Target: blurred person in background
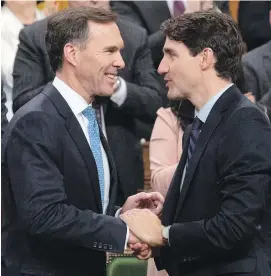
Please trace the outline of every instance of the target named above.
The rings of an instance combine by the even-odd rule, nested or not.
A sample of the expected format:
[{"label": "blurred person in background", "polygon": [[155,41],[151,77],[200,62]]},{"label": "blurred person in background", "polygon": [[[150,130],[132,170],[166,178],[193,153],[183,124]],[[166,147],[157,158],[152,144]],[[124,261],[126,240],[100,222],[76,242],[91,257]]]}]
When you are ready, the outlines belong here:
[{"label": "blurred person in background", "polygon": [[166,1],[112,1],[111,3],[113,10],[122,15],[129,20],[134,23],[142,27],[147,31],[149,38],[149,42],[151,50],[155,68],[158,68],[159,64],[162,59],[163,55],[162,49],[165,41],[165,37],[160,29],[161,24],[166,20],[172,17],[177,16],[182,14],[201,10],[205,10],[209,9],[213,7],[213,1],[207,0],[200,1],[192,0],[170,0]]},{"label": "blurred person in background", "polygon": [[268,42],[271,38],[271,27],[269,21],[269,12],[271,9],[271,1],[239,1],[238,18],[238,24],[248,51],[250,51]]},{"label": "blurred person in background", "polygon": [[[270,102],[270,94],[269,96],[271,85],[271,36],[269,41],[263,45],[256,48],[252,50],[245,54],[242,58],[242,62],[244,74],[244,81],[247,91],[246,96],[252,101],[258,104],[264,111],[267,115],[270,114],[271,105]],[[271,7],[270,5],[269,16],[269,26],[271,29]]]},{"label": "blurred person in background", "polygon": [[[166,108],[160,108],[157,113],[157,118],[153,130],[150,142],[150,157],[151,183],[152,191],[156,191],[160,193],[166,198],[167,191],[174,175],[182,153],[182,144],[183,134],[187,126],[192,123],[194,115],[194,107],[188,100],[176,100],[170,102],[170,107]],[[162,276],[167,275],[166,271],[157,271],[153,258],[148,260],[148,276]]]},{"label": "blurred person in background", "polygon": [[242,61],[244,73],[245,83],[249,92],[251,92],[255,99],[255,101],[259,101],[269,90],[271,86],[271,40],[263,45],[249,52],[243,56]]},{"label": "blurred person in background", "polygon": [[7,116],[10,121],[13,113],[12,110],[12,95],[13,81],[12,74],[15,56],[16,54],[19,41],[18,37],[21,30],[25,26],[30,25],[37,20],[44,18],[44,13],[37,9],[37,1],[22,1],[6,0],[1,10],[1,20],[0,18],[1,26],[1,72],[2,76],[3,88],[7,98],[7,102],[8,112]]},{"label": "blurred person in background", "polygon": [[[147,38],[146,31],[140,27],[122,18],[118,18],[117,23],[124,41],[124,48],[121,53],[125,63],[125,68],[119,70],[118,81],[114,93],[111,97],[107,97],[99,98],[96,102],[96,112],[99,119],[100,126],[110,145],[118,171],[118,177],[120,182],[117,200],[117,204],[122,205],[129,195],[135,194],[139,189],[143,189],[144,183],[144,172],[143,165],[142,148],[140,144],[140,138],[150,138],[139,136],[139,131],[138,122],[142,121],[147,124],[149,133],[151,133],[152,127],[156,118],[156,112],[163,104],[163,99],[166,95],[161,86],[157,80],[157,73],[153,66],[152,60]],[[40,93],[45,85],[54,79],[55,74],[51,67],[44,40],[48,19],[44,19],[22,30],[19,37],[20,41],[15,61],[13,76],[14,76],[13,107],[14,112]],[[69,7],[99,7],[108,10],[110,9],[109,1],[68,1]]]}]

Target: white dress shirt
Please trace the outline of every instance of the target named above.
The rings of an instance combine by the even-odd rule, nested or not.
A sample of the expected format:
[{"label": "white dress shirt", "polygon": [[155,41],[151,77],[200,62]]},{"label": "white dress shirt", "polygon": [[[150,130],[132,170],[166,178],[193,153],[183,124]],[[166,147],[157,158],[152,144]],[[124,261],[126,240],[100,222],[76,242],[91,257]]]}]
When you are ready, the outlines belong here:
[{"label": "white dress shirt", "polygon": [[[79,123],[81,127],[89,145],[91,148],[90,139],[88,133],[88,121],[86,117],[81,113],[90,105],[85,101],[83,97],[76,92],[56,76],[53,82],[54,86],[59,92],[68,104]],[[104,199],[103,212],[105,215],[109,202],[110,180],[110,170],[107,156],[102,144],[101,142],[102,157],[103,161],[104,177]],[[105,135],[105,129],[104,116],[102,107],[101,106],[102,124],[102,128]],[[127,225],[127,232],[126,236],[125,249],[126,249],[129,236],[129,229]],[[115,215],[117,218],[121,209],[120,208]]]},{"label": "white dress shirt", "polygon": [[[13,67],[16,54],[18,48],[19,40],[19,34],[21,30],[24,26],[21,22],[12,12],[6,5],[1,10],[0,29],[1,27],[1,76],[3,83],[3,89],[6,95],[7,100],[6,105],[8,109],[7,118],[9,120],[13,117],[12,107],[12,100],[13,78],[12,74],[13,72]],[[36,20],[40,20],[40,19],[44,18],[44,14],[37,9],[36,12]]]}]

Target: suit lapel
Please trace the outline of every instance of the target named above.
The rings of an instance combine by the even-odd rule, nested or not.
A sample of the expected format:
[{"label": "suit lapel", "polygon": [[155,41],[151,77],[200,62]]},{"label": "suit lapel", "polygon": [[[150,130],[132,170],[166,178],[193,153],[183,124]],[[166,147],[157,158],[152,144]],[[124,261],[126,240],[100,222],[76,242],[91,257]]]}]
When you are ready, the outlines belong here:
[{"label": "suit lapel", "polygon": [[68,131],[79,151],[84,161],[90,177],[92,184],[93,192],[95,196],[96,201],[99,212],[102,212],[101,196],[100,191],[98,175],[96,164],[94,157],[84,134],[79,123],[78,122],[72,111],[66,102],[61,95],[51,83],[44,89],[43,93],[49,97],[59,112],[66,120],[66,126]]},{"label": "suit lapel", "polygon": [[191,126],[188,126],[183,135],[183,151],[182,156],[178,165],[175,172],[168,190],[165,201],[163,209],[162,218],[162,224],[166,226],[171,224],[173,220],[173,216],[175,213],[176,207],[179,199],[180,191],[180,185],[184,168],[186,163],[188,149],[188,145],[189,145],[187,141],[191,131]]},{"label": "suit lapel", "polygon": [[81,154],[84,161],[88,170],[90,178],[92,182],[92,186],[96,201],[99,208],[99,211],[102,212],[101,196],[99,183],[98,174],[96,163],[93,155],[89,145],[81,128],[75,116],[72,113],[72,116],[68,117],[66,121],[66,126],[72,138]]},{"label": "suit lapel", "polygon": [[107,156],[109,165],[110,175],[110,184],[109,199],[109,203],[106,212],[106,214],[113,215],[112,212],[115,202],[117,190],[118,180],[117,175],[117,171],[115,165],[114,159],[111,151],[109,147],[108,143],[102,132],[100,128],[100,136],[102,144]]},{"label": "suit lapel", "polygon": [[[187,169],[182,188],[177,206],[176,211],[174,218],[174,222],[175,221],[181,209],[188,190],[198,164],[203,153],[207,145],[214,130],[215,130],[221,119],[221,117],[219,113],[215,112],[211,112],[210,114],[210,118],[206,121],[203,127],[198,140],[196,146],[195,150],[191,158],[190,163]],[[187,158],[187,154],[189,142],[189,138],[187,142],[186,153],[186,160]]]}]

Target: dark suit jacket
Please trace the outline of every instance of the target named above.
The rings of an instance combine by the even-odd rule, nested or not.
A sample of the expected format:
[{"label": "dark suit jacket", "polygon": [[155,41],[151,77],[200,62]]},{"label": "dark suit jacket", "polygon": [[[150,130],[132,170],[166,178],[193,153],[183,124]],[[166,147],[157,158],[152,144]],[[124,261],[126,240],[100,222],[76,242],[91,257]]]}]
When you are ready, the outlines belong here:
[{"label": "dark suit jacket", "polygon": [[[2,257],[7,266],[19,266],[22,273],[33,275],[89,275],[105,275],[105,251],[123,252],[126,235],[126,226],[120,219],[102,215],[102,209],[97,169],[93,155],[79,123],[69,107],[58,91],[49,83],[41,93],[20,109],[14,116],[4,137],[2,152],[2,171],[7,187],[4,188],[13,206],[13,212],[8,219],[9,223],[3,230],[7,234],[3,242]],[[107,214],[112,216],[117,209],[114,205],[117,189],[117,174],[111,153],[104,138],[100,137],[108,157],[110,169],[110,199]]]},{"label": "dark suit jacket", "polygon": [[247,90],[247,92],[253,92],[257,102],[267,93],[271,86],[271,41],[255,49],[243,56],[242,60],[244,72],[245,81]]},{"label": "dark suit jacket", "polygon": [[169,234],[170,247],[161,248],[160,257],[155,260],[159,268],[166,268],[170,275],[182,275],[205,276],[230,275],[241,275],[262,276],[271,275],[268,266],[267,257],[263,252],[262,247],[271,231],[270,193],[271,179],[271,127],[265,115],[233,86],[226,91],[217,101],[203,126],[194,152],[188,167],[181,192],[180,188],[183,171],[187,158],[190,126],[185,133],[184,150],[179,164],[165,200],[162,216],[162,225],[172,225]]},{"label": "dark suit jacket", "polygon": [[165,40],[164,36],[160,30],[160,27],[163,22],[171,17],[171,15],[166,1],[111,1],[112,8],[118,13],[125,17],[125,19],[129,20],[134,23],[144,28],[147,32],[149,36],[149,42],[155,67],[158,68],[158,67],[163,56],[162,50],[164,45]]},{"label": "dark suit jacket", "polygon": [[271,9],[271,1],[239,1],[238,20],[238,24],[244,40],[246,44],[249,51],[262,45],[269,41],[271,38],[271,28],[269,18],[269,12]]},{"label": "dark suit jacket", "polygon": [[[112,151],[116,164],[123,193],[126,199],[129,195],[135,194],[138,189],[142,189],[144,184],[142,149],[139,142],[141,137],[137,137],[137,121],[141,120],[150,125],[148,132],[150,133],[155,119],[157,109],[162,106],[163,101],[162,96],[163,92],[156,78],[157,74],[154,69],[152,64],[150,51],[147,45],[147,37],[145,31],[141,28],[131,23],[119,19],[118,23],[125,45],[122,55],[126,65],[119,75],[126,80],[127,86],[127,97],[121,107],[117,107],[112,101],[108,100],[104,106],[106,130],[108,141]],[[43,88],[48,82],[52,81],[55,75],[51,68],[45,45],[45,34],[47,27],[47,19],[37,22],[21,31],[19,38],[20,42],[14,65],[13,109],[15,112],[28,101],[41,92]]]}]

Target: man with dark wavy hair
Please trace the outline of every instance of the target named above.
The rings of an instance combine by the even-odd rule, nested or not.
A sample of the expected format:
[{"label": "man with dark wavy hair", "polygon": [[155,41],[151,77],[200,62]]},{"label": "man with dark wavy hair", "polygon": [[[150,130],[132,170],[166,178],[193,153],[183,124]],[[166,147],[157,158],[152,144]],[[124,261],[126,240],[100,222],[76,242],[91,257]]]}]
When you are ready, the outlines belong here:
[{"label": "man with dark wavy hair", "polygon": [[219,275],[252,276],[266,276],[271,274],[263,247],[270,233],[268,227],[270,220],[271,154],[271,126],[266,116],[238,90],[234,83],[241,67],[242,39],[235,22],[225,14],[209,11],[186,14],[165,22],[162,29],[167,37],[164,47],[164,56],[158,69],[159,73],[164,74],[168,89],[168,98],[173,99],[188,99],[195,107],[195,115],[193,123],[186,130],[184,134],[182,156],[167,194],[162,214],[162,231],[157,231],[157,224],[146,211],[131,212],[122,216],[133,232],[143,241],[154,246],[160,245],[156,263],[158,269],[166,269],[170,276],[215,276]]}]

